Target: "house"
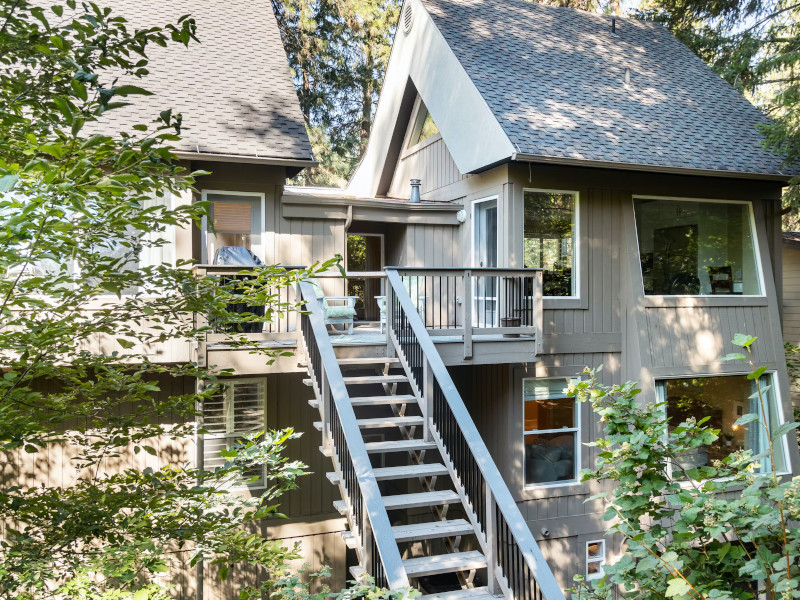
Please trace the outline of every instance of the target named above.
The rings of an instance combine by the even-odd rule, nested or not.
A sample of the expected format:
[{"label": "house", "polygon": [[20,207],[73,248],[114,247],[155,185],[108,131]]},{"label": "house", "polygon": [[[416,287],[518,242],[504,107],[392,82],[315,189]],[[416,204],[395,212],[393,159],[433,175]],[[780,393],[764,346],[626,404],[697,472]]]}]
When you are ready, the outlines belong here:
[{"label": "house", "polygon": [[[562,393],[567,381],[586,366],[602,367],[603,382],[641,381],[643,402],[663,401],[670,417],[710,416],[723,441],[692,458],[699,465],[761,442],[733,423],[751,408],[752,384],[742,363],[719,363],[736,332],[758,335],[755,359],[767,368],[769,422],[777,425],[791,410],[781,331],[780,189],[790,177],[779,158],[762,148],[756,126],[766,118],[663,28],[653,24],[512,0],[405,0],[367,152],[346,190],[287,187],[285,179],[314,162],[267,2],[179,3],[156,6],[160,15],[195,14],[203,44],[162,60],[174,77],[155,78],[157,96],[140,99],[137,110],[153,109],[166,94],[190,127],[179,155],[191,168],[212,171],[198,182],[198,198],[209,201],[216,230],[176,230],[174,255],[195,258],[208,273],[225,271],[209,264],[220,246],[245,245],[268,264],[307,265],[342,253],[350,277],[319,277],[323,299],[310,281],[298,286],[309,313],[283,318],[248,336],[263,344],[298,352],[269,364],[212,333],[200,348],[177,346],[154,350],[153,360],[193,360],[235,369],[231,387],[220,402],[234,412],[258,406],[267,428],[291,426],[306,433],[291,451],[315,472],[282,502],[289,519],[264,524],[265,536],[301,543],[308,562],[333,566],[335,588],[351,573],[368,572],[383,586],[418,585],[429,598],[561,598],[576,573],[595,579],[620,552],[621,539],[606,537],[601,505],[586,500],[601,488],[578,480],[579,470],[594,465],[596,450],[583,445],[602,434],[597,416]],[[256,575],[232,571],[224,584],[202,569],[178,585],[182,599],[231,597],[236,581]],[[203,465],[213,464],[215,444],[240,432],[232,426],[182,450]],[[339,331],[350,311],[328,312],[335,296],[357,297],[353,333]],[[787,442],[779,449],[781,472],[800,474],[797,446]],[[140,16],[157,10],[153,0],[135,3]],[[243,67],[231,80],[231,63]],[[257,484],[240,492],[258,494]]]}]

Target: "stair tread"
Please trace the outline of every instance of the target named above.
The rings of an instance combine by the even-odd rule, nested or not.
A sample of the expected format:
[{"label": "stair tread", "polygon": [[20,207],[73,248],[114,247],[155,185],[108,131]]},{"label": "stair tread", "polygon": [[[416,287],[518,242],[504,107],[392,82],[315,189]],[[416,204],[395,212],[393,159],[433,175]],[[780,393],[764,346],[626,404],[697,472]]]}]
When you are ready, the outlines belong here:
[{"label": "stair tread", "polygon": [[391,528],[397,542],[422,541],[420,540],[469,535],[475,533],[471,524],[464,519],[449,520],[417,523],[400,525]]},{"label": "stair tread", "polygon": [[483,568],[487,567],[487,560],[481,552],[474,550],[472,551],[430,556],[426,556],[408,559],[402,561],[408,576],[415,577]]},{"label": "stair tread", "polygon": [[423,440],[411,439],[412,440],[381,441],[364,443],[368,453],[383,453],[407,451],[432,450],[437,448],[435,442],[427,442]]},{"label": "stair tread", "polygon": [[345,515],[347,511],[347,506],[345,501],[343,500],[335,500],[337,501],[333,501],[333,505],[336,510],[342,515]]},{"label": "stair tread", "polygon": [[[439,463],[429,463],[431,464],[412,465],[393,467],[373,468],[373,473],[376,479],[380,481],[385,480],[408,479],[410,478],[431,476],[448,475],[447,467]],[[339,484],[339,477],[336,472],[329,472],[325,475],[332,484]]]},{"label": "stair tread", "polygon": [[372,469],[377,480],[399,479],[439,475],[448,475],[447,467],[439,463],[429,463],[431,464],[407,465],[395,467],[385,467]]},{"label": "stair tread", "polygon": [[447,504],[459,503],[461,500],[459,496],[455,491],[447,490],[442,491],[424,492],[419,493],[401,494],[383,497],[384,503],[387,510],[421,507],[426,506],[439,506]]},{"label": "stair tread", "polygon": [[376,396],[354,397],[350,397],[351,405],[354,406],[372,405],[393,404],[398,404],[417,403],[417,398],[412,395],[394,395],[392,396]]},{"label": "stair tread", "polygon": [[504,597],[501,595],[494,595],[490,593],[487,587],[478,587],[480,588],[462,589],[419,596],[416,600],[493,600]]},{"label": "stair tread", "polygon": [[401,383],[409,381],[405,375],[370,375],[368,376],[348,376],[343,378],[345,385],[383,383]]},{"label": "stair tread", "polygon": [[357,419],[356,422],[360,428],[375,428],[394,427],[424,425],[424,418],[420,416],[405,416],[403,417],[386,417],[363,419]]},{"label": "stair tread", "polygon": [[359,357],[355,358],[337,358],[338,365],[354,365],[387,364],[397,364],[400,362],[398,358],[380,357]]}]

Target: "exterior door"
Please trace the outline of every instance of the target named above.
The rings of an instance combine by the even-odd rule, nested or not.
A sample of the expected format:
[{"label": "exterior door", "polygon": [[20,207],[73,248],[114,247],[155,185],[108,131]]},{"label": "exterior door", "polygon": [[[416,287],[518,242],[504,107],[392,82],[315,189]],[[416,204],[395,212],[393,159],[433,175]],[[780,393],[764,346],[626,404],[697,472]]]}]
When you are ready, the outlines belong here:
[{"label": "exterior door", "polygon": [[[479,201],[474,204],[473,221],[473,232],[474,266],[484,268],[496,268],[498,264],[498,212],[497,199],[493,198]],[[480,327],[497,327],[498,289],[496,278],[492,275],[479,275],[474,278],[474,288],[473,325]]]}]

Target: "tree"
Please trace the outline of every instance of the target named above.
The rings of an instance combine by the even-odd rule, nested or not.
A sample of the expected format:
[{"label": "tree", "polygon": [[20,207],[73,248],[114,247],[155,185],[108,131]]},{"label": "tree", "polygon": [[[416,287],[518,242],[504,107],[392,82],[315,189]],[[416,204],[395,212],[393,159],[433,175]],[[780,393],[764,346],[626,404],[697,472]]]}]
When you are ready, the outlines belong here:
[{"label": "tree", "polygon": [[[785,157],[786,170],[791,173],[796,167],[800,158],[800,55],[796,52],[800,39],[800,6],[791,0],[728,0],[721,2],[706,0],[647,0],[633,14],[638,18],[662,23],[712,68],[773,120],[774,124],[763,128],[765,146]],[[784,228],[799,229],[797,211],[800,207],[800,179],[793,178],[784,195]]]},{"label": "tree", "polygon": [[399,15],[400,0],[273,0],[273,5],[316,156],[321,165],[300,175],[298,183],[343,186],[355,168],[366,146]]},{"label": "tree", "polygon": [[[235,563],[278,572],[295,551],[260,537],[255,526],[260,518],[278,515],[277,496],[295,485],[305,466],[282,457],[286,443],[298,435],[291,431],[255,433],[224,453],[226,464],[215,471],[199,471],[180,461],[145,467],[143,460],[119,470],[107,465],[119,458],[157,454],[156,443],[180,444],[196,435],[197,406],[221,392],[225,373],[193,364],[168,365],[151,362],[147,349],[162,344],[199,340],[214,327],[229,330],[232,343],[247,344],[235,332],[240,322],[269,320],[298,306],[280,300],[280,290],[330,263],[294,273],[272,266],[229,281],[198,277],[185,261],[144,263],[143,256],[166,247],[169,227],[196,226],[206,210],[202,203],[169,207],[164,199],[190,189],[198,175],[181,169],[168,145],[180,139],[181,117],[167,107],[150,122],[110,134],[106,115],[124,107],[129,96],[149,93],[134,83],[146,79],[149,47],[196,42],[196,23],[187,15],[174,24],[133,30],[122,17],[95,4],[65,0],[49,7],[23,0],[1,0],[0,5],[0,348],[4,366],[0,386],[0,452],[4,453],[0,508],[4,529],[0,544],[0,596],[7,598],[71,597],[161,597],[165,589],[153,576],[170,569],[177,556],[192,565],[200,561],[218,565],[222,577]],[[63,452],[75,473],[71,483],[13,480],[29,459],[47,462],[49,452]],[[253,468],[266,469],[267,488],[263,496],[248,500],[226,492],[231,482],[251,477]],[[169,394],[163,383],[186,379],[205,382],[201,390]],[[266,307],[263,315],[230,313],[226,307],[235,303]],[[204,314],[212,325],[196,328],[193,315]],[[261,591],[242,589],[242,598]]]},{"label": "tree", "polygon": [[[763,429],[768,448],[755,457],[751,451],[737,451],[709,466],[694,467],[687,458],[699,448],[716,442],[720,432],[705,425],[708,419],[688,419],[671,428],[663,404],[642,404],[637,398],[640,391],[634,383],[606,387],[596,384],[596,371],[585,370],[585,380],[572,382],[569,392],[581,400],[590,402],[604,424],[604,437],[591,444],[601,449],[595,470],[583,473],[583,479],[611,483],[612,491],[595,495],[606,503],[605,519],[612,522],[609,531],[623,536],[627,549],[617,563],[605,567],[606,576],[591,590],[579,576],[574,598],[611,599],[619,585],[625,598],[654,598],[734,600],[765,597],[786,599],[800,597],[800,477],[783,480],[776,475],[775,448],[799,423],[787,423],[772,429],[755,413],[743,415],[735,424]],[[747,352],[730,355],[723,360],[749,360],[753,370],[748,379],[758,380],[767,368],[753,365],[751,349],[757,338],[737,333],[733,343]],[[760,414],[769,414],[765,407],[764,387],[757,385]]]}]

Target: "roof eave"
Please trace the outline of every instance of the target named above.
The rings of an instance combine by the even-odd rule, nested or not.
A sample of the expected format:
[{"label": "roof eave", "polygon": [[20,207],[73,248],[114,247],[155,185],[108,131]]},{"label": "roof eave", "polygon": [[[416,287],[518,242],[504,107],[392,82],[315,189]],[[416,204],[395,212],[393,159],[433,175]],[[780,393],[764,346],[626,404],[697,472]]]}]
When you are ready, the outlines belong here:
[{"label": "roof eave", "polygon": [[276,157],[263,157],[251,155],[244,155],[202,152],[180,151],[172,151],[180,159],[186,160],[237,163],[267,165],[303,168],[310,168],[319,165],[318,161],[311,159],[288,158]]},{"label": "roof eave", "polygon": [[657,173],[685,175],[692,175],[746,179],[776,181],[785,183],[792,179],[793,175],[785,174],[763,173],[732,171],[651,165],[608,161],[604,161],[547,156],[525,153],[513,153],[510,158],[510,162],[533,162],[573,166],[581,166],[619,170],[642,171]]}]

